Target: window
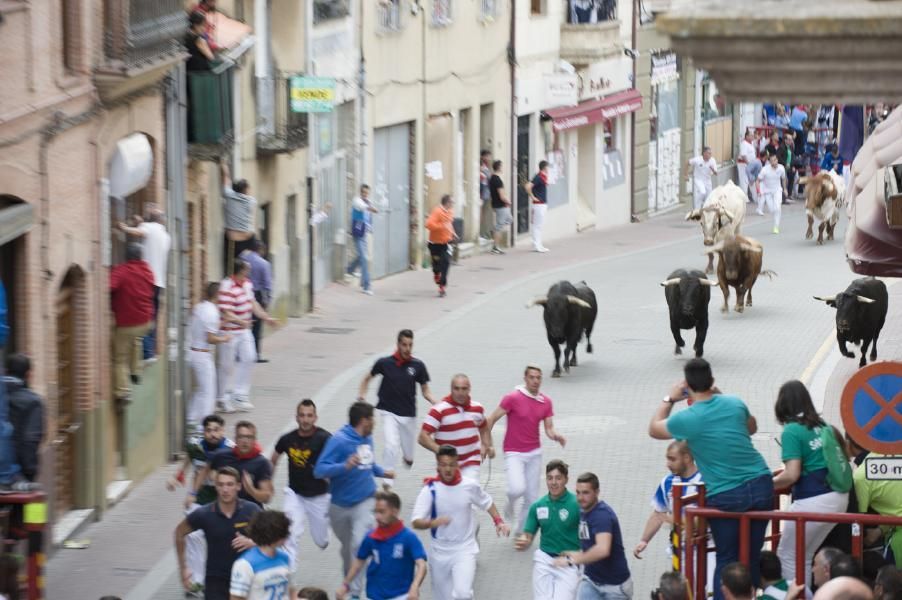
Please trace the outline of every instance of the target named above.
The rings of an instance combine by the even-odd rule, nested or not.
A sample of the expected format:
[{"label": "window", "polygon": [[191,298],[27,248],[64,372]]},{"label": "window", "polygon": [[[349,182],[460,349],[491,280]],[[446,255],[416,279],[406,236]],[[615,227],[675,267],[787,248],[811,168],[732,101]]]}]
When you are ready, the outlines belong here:
[{"label": "window", "polygon": [[377,10],[377,16],[378,30],[382,32],[391,32],[400,31],[400,17],[401,13],[400,8],[400,0],[384,0],[379,3]]},{"label": "window", "polygon": [[569,0],[569,7],[568,22],[572,24],[582,24],[599,23],[607,21],[612,21],[617,19],[617,0]]},{"label": "window", "polygon": [[703,123],[702,132],[702,145],[711,147],[712,155],[719,164],[733,159],[734,155],[733,138],[733,104],[728,104],[719,92],[715,83],[706,73],[701,84],[701,108],[700,117]]},{"label": "window", "polygon": [[452,23],[452,0],[433,0],[432,22],[433,26],[440,27],[446,26]]},{"label": "window", "polygon": [[545,0],[531,0],[531,14],[536,15],[544,15],[546,11],[546,7]]},{"label": "window", "polygon": [[81,0],[61,0],[62,39],[63,64],[67,72],[79,72],[83,70],[82,56],[83,52],[83,40],[81,22]]},{"label": "window", "polygon": [[487,23],[492,22],[497,15],[497,4],[499,0],[481,0],[481,5],[480,20]]},{"label": "window", "polygon": [[349,0],[314,0],[314,25],[321,22],[336,19],[347,17],[350,13],[350,5]]}]

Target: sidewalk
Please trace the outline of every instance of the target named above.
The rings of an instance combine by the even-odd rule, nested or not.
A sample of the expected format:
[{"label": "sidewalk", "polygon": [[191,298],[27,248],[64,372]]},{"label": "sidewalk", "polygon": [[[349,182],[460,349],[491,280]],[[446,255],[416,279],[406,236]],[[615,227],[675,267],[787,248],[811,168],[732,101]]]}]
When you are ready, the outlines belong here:
[{"label": "sidewalk", "polygon": [[[342,422],[346,405],[327,400],[367,370],[375,356],[393,351],[395,331],[409,327],[419,336],[444,329],[443,318],[453,312],[457,318],[476,316],[490,294],[499,295],[521,284],[590,262],[659,250],[690,239],[698,242],[698,267],[705,265],[698,223],[684,221],[680,210],[651,221],[606,231],[590,231],[548,244],[552,252],[539,254],[528,251],[528,246],[511,250],[506,256],[479,255],[451,267],[447,298],[439,299],[429,270],[408,271],[374,283],[375,296],[366,296],[354,287],[333,285],[317,295],[315,313],[292,321],[263,341],[263,352],[272,362],[255,366],[252,398],[257,408],[249,414],[229,415],[227,419],[230,434],[235,421],[247,418],[257,423],[261,443],[270,447],[281,432],[293,428],[293,408],[303,396],[317,399],[321,421],[328,425]],[[182,493],[166,493],[163,482],[176,468],[171,464],[158,470],[134,489],[128,497],[78,536],[92,540],[88,550],[58,550],[47,566],[47,597],[90,599],[111,593],[132,599],[162,597],[155,593],[172,569],[172,531],[181,517]],[[511,322],[517,324],[523,315],[523,302],[511,296]],[[747,215],[752,236],[771,220]],[[284,462],[277,471],[277,490],[286,473]],[[784,212],[797,214],[803,209],[796,204]],[[481,340],[460,340],[478,349]],[[436,385],[436,394],[443,392],[445,385]]]}]

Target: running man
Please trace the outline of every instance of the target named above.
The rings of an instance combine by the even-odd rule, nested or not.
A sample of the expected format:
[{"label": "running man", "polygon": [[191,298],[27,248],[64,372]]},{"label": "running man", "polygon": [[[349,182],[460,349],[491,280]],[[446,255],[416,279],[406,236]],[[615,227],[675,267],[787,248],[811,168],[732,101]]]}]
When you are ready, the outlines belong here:
[{"label": "running man", "polygon": [[235,426],[235,448],[222,449],[212,454],[209,461],[209,469],[214,472],[224,467],[233,467],[240,473],[241,481],[241,489],[239,494],[241,498],[255,503],[262,509],[264,504],[270,503],[274,493],[272,478],[272,466],[270,462],[262,453],[262,449],[257,440],[257,433],[256,426],[248,421],[238,421]]},{"label": "running man", "polygon": [[705,201],[713,189],[712,180],[712,176],[717,177],[717,164],[712,155],[712,150],[709,146],[704,146],[702,155],[694,157],[687,162],[687,176],[691,176],[693,191],[693,205],[694,209],[699,210],[703,207]]},{"label": "running man", "polygon": [[329,480],[314,477],[314,467],[331,435],[328,431],[316,426],[317,412],[315,403],[310,399],[302,399],[296,409],[297,429],[282,436],[276,444],[270,460],[274,471],[282,453],[287,454],[288,458],[289,483],[285,490],[283,509],[291,521],[291,531],[284,547],[290,559],[292,570],[296,568],[298,540],[304,531],[304,519],[308,523],[313,541],[321,549],[325,549],[329,542],[329,509],[330,503]]},{"label": "running man", "polygon": [[289,557],[285,551],[280,548],[288,538],[291,525],[291,521],[283,512],[267,510],[258,513],[252,518],[249,527],[249,536],[256,546],[245,551],[234,563],[231,571],[230,600],[287,600],[294,597],[294,591],[290,583],[292,570]]},{"label": "running man", "polygon": [[452,197],[446,194],[442,196],[440,204],[433,209],[425,223],[425,227],[428,231],[428,248],[430,252],[435,283],[438,287],[440,298],[445,296],[451,260],[451,251],[450,244],[459,239],[453,227],[454,220],[453,203]]},{"label": "running man", "polygon": [[462,477],[458,464],[456,448],[446,445],[440,448],[437,454],[438,477],[429,478],[417,497],[412,516],[413,528],[421,530],[431,530],[432,541],[430,559],[433,600],[470,600],[474,599],[473,584],[476,568],[476,557],[479,552],[476,536],[475,508],[486,510],[493,519],[498,536],[509,536],[510,530],[499,514],[491,497],[477,482]]},{"label": "running man", "polygon": [[344,600],[349,592],[350,583],[369,561],[366,573],[366,597],[370,600],[395,600],[402,598],[409,600],[418,600],[420,588],[425,578],[427,569],[425,549],[416,534],[399,520],[401,505],[400,497],[393,492],[379,491],[375,497],[375,510],[376,528],[368,532],[358,550],[353,564],[336,596],[338,600]]},{"label": "running man", "polygon": [[582,600],[628,600],[632,598],[633,586],[624,550],[622,536],[618,519],[612,508],[599,498],[599,481],[595,473],[584,473],[578,477],[576,488],[577,498],[581,509],[579,528],[579,537],[582,551],[565,555],[554,560],[557,567],[584,565],[583,576],[577,591],[577,599]]},{"label": "running man", "polygon": [[787,174],[783,165],[779,163],[777,154],[771,154],[768,158],[768,163],[763,166],[757,177],[758,181],[762,183],[757,205],[757,214],[763,216],[762,206],[766,203],[769,211],[773,216],[774,221],[773,234],[779,234],[783,198],[787,192]]},{"label": "running man", "polygon": [[503,444],[508,501],[505,510],[505,516],[512,521],[515,514],[517,500],[523,498],[523,506],[515,530],[518,534],[523,532],[523,525],[529,508],[538,496],[542,459],[539,425],[543,424],[546,436],[564,447],[567,440],[555,430],[553,423],[553,409],[551,399],[541,393],[542,371],[537,365],[527,365],[524,374],[524,384],[505,396],[489,418],[488,427],[489,432],[500,419],[507,415],[508,423]]},{"label": "running man", "polygon": [[494,458],[495,453],[487,426],[484,408],[480,403],[473,401],[470,396],[471,383],[465,374],[457,374],[451,380],[451,393],[432,407],[424,420],[418,439],[419,445],[436,454],[442,445],[452,445],[458,450],[458,460],[463,476],[479,482],[481,460],[486,457]]},{"label": "running man", "polygon": [[514,542],[517,551],[524,551],[529,548],[538,530],[541,529],[540,548],[535,551],[533,569],[533,600],[574,600],[579,581],[579,569],[575,565],[555,566],[554,560],[568,552],[577,552],[580,548],[579,534],[580,508],[575,495],[567,489],[569,469],[567,464],[555,458],[546,465],[546,482],[549,493],[530,506],[523,534]]},{"label": "running man", "polygon": [[215,345],[229,343],[231,336],[220,332],[220,311],[215,303],[218,298],[220,286],[219,282],[209,282],[206,287],[204,299],[193,308],[189,329],[189,341],[190,347],[189,362],[194,373],[196,387],[188,406],[187,421],[190,430],[193,426],[198,426],[205,417],[214,413],[216,396],[216,382]]},{"label": "running man", "polygon": [[[429,377],[425,364],[420,360],[412,356],[413,340],[413,332],[407,328],[398,333],[396,352],[390,356],[378,359],[367,376],[361,382],[358,394],[358,401],[365,402],[369,383],[377,374],[382,376],[378,392],[378,402],[376,406],[381,418],[383,430],[383,467],[390,471],[394,471],[401,455],[408,469],[413,465],[415,441],[417,433],[416,408],[416,385],[419,384],[424,398],[431,404],[436,404],[428,385]],[[384,485],[390,487],[394,484],[393,477],[384,479]]]}]

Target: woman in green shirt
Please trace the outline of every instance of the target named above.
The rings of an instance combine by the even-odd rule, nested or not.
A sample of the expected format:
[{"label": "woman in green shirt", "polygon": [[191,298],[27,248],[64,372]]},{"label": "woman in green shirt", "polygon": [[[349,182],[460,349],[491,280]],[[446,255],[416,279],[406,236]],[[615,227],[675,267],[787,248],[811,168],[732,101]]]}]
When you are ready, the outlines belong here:
[{"label": "woman in green shirt", "polygon": [[[834,491],[827,482],[827,466],[822,449],[821,428],[830,426],[818,415],[807,389],[800,381],[793,380],[781,385],[775,407],[776,420],[784,427],[781,437],[783,472],[774,477],[774,489],[792,488],[792,502],[788,511],[826,513],[844,512],[847,508],[848,494]],[[794,581],[796,556],[795,547],[796,524],[786,520],[776,554],[781,560],[783,577],[788,581]],[[796,583],[803,584],[810,579],[811,564],[815,552],[835,525],[834,523],[818,523],[808,522],[805,528],[805,581]]]}]

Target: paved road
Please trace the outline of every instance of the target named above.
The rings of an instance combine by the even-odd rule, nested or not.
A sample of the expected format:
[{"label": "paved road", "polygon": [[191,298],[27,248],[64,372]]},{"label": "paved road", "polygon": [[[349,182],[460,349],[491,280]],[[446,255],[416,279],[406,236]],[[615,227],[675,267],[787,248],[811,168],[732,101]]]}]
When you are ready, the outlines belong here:
[{"label": "paved road", "polygon": [[[619,514],[628,551],[636,543],[649,510],[649,496],[664,472],[664,443],[650,440],[645,432],[649,417],[691,353],[675,358],[660,281],[674,268],[704,265],[697,228],[674,214],[619,230],[581,235],[541,256],[515,250],[506,257],[476,257],[453,269],[449,299],[438,301],[424,272],[407,273],[380,283],[373,299],[344,288],[328,290],[322,313],[296,322],[269,340],[267,353],[274,361],[256,373],[254,395],[259,408],[253,414],[267,443],[292,424],[293,405],[300,396],[313,395],[321,408],[320,425],[332,430],[343,424],[346,405],[356,396],[356,386],[374,357],[388,350],[397,329],[408,324],[416,328],[415,354],[427,363],[436,393],[446,393],[451,375],[461,371],[471,375],[474,397],[492,410],[503,394],[519,383],[525,363],[535,361],[550,371],[553,358],[544,337],[540,308],[524,309],[526,302],[559,279],[586,280],[595,290],[600,303],[592,356],[580,349],[580,366],[561,379],[546,379],[543,389],[555,402],[557,428],[569,438],[566,451],[546,443],[544,459],[564,458],[574,474],[591,469],[601,477],[603,497]],[[755,306],[744,314],[719,314],[720,292],[714,287],[706,356],[712,363],[719,387],[743,396],[760,422],[756,443],[773,467],[779,464],[772,407],[778,385],[803,373],[832,329],[833,311],[812,300],[810,295],[840,291],[852,277],[844,262],[841,241],[818,247],[802,238],[804,216],[799,206],[784,211],[783,235],[770,235],[769,219],[750,218],[746,232],[765,243],[764,265],[779,274],[773,281],[760,280],[755,289]],[[75,590],[121,594],[129,598],[180,598],[168,534],[178,517],[175,498],[160,490],[168,468],[153,476],[87,534],[97,545],[88,551],[60,551],[48,566],[50,598],[76,597],[61,594]],[[484,526],[476,596],[530,598],[531,558],[515,552],[510,541],[492,539],[489,526]],[[305,537],[297,583],[334,589],[340,581],[337,543],[322,553]],[[645,597],[667,565],[663,532],[651,545],[644,560],[630,560],[638,598]],[[420,448],[412,471],[403,473],[398,483],[407,516],[422,477],[431,473],[432,458]],[[488,488],[500,506],[504,500],[503,459],[495,459]],[[284,464],[275,477],[277,490],[285,485]],[[122,542],[123,525],[131,528],[128,542]],[[499,447],[504,428],[495,431]]]}]

